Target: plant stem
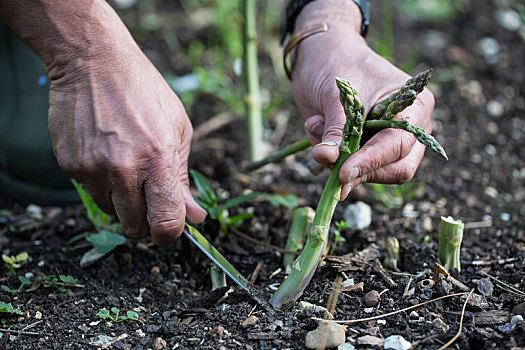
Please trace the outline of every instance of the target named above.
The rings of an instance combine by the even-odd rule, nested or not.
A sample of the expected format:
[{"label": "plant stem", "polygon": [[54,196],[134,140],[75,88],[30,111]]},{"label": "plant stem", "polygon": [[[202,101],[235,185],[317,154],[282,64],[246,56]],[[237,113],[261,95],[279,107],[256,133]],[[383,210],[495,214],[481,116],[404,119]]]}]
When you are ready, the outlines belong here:
[{"label": "plant stem", "polygon": [[252,171],[270,163],[274,163],[279,161],[290,155],[306,149],[310,147],[311,145],[310,141],[306,138],[294,143],[260,160],[259,161],[251,162],[245,167],[246,171]]},{"label": "plant stem", "polygon": [[243,72],[246,92],[245,101],[247,116],[247,130],[249,142],[249,157],[251,161],[255,161],[261,158],[264,150],[262,138],[263,138],[263,128],[259,79],[258,70],[257,43],[256,18],[256,0],[242,0],[242,7],[244,20],[243,27]]},{"label": "plant stem", "polygon": [[340,100],[343,106],[347,120],[343,129],[343,138],[340,148],[340,155],[333,168],[326,183],[317,207],[308,238],[302,253],[292,265],[291,272],[272,297],[269,302],[272,306],[279,308],[297,299],[302,293],[308,284],[319,262],[327,243],[330,224],[336,206],[339,201],[342,184],[339,178],[340,169],[343,164],[359,147],[364,121],[364,108],[359,101],[357,91],[344,79],[336,78],[337,85],[340,91]]},{"label": "plant stem", "polygon": [[460,256],[460,249],[463,236],[464,224],[461,220],[455,220],[450,216],[448,217],[441,217],[441,220],[438,237],[438,253],[440,261],[441,261],[446,269],[456,268],[459,272],[461,271]]}]

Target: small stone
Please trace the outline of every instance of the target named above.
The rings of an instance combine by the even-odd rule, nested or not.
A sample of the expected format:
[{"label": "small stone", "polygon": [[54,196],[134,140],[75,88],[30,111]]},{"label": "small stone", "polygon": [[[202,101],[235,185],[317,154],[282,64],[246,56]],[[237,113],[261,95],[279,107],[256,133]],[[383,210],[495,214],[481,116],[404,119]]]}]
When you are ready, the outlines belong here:
[{"label": "small stone", "polygon": [[403,350],[407,350],[411,348],[412,344],[406,340],[400,335],[392,335],[388,337],[387,337],[384,342],[384,349]]},{"label": "small stone", "polygon": [[29,204],[26,209],[26,213],[27,213],[34,219],[39,220],[43,219],[43,211],[42,207],[39,206],[34,204]]},{"label": "small stone", "polygon": [[523,302],[515,306],[512,310],[512,314],[517,315],[525,315],[525,302]]},{"label": "small stone", "polygon": [[154,274],[160,274],[160,268],[157,266],[153,266],[151,269],[151,273]]},{"label": "small stone", "polygon": [[382,319],[378,320],[377,319],[377,324],[382,325],[386,325],[386,320]]},{"label": "small stone", "polygon": [[422,226],[423,228],[426,232],[432,232],[433,230],[433,226],[432,221],[430,217],[424,217],[422,222]]},{"label": "small stone", "polygon": [[509,222],[511,219],[511,215],[509,213],[505,212],[504,212],[500,214],[500,219],[505,222]]},{"label": "small stone", "polygon": [[322,313],[324,317],[326,315],[329,320],[333,320],[333,316],[325,307],[313,304],[305,301],[302,301],[298,303],[301,309],[301,310],[305,311],[312,310],[317,313]]},{"label": "small stone", "polygon": [[380,300],[380,296],[378,291],[374,290],[373,290],[369,292],[363,297],[363,298],[365,305],[369,307],[374,307],[378,305]]},{"label": "small stone", "polygon": [[141,330],[143,329],[137,329],[135,333],[136,333],[137,336],[141,337],[145,337],[146,334]]},{"label": "small stone", "polygon": [[39,311],[38,310],[35,314],[35,319],[40,320],[42,317],[42,313]]},{"label": "small stone", "polygon": [[495,14],[495,18],[499,25],[508,30],[513,32],[518,30],[521,26],[521,19],[519,13],[511,9],[505,9],[503,10],[497,10]]},{"label": "small stone", "polygon": [[147,244],[140,242],[136,244],[136,249],[139,251],[147,251],[149,249],[147,245]]},{"label": "small stone", "polygon": [[419,318],[419,314],[415,311],[412,311],[409,316],[410,318],[414,318],[415,319]]},{"label": "small stone", "polygon": [[339,345],[337,348],[337,350],[355,350],[355,346],[350,343],[346,343]]},{"label": "small stone", "polygon": [[485,297],[485,296],[474,293],[473,293],[470,298],[468,302],[468,305],[475,309],[482,310],[486,309],[490,306],[489,305]]},{"label": "small stone", "polygon": [[344,210],[343,217],[347,224],[353,229],[362,230],[370,225],[372,220],[372,211],[370,206],[362,201],[359,201],[355,203],[347,206]]},{"label": "small stone", "polygon": [[345,342],[345,330],[343,326],[339,324],[335,323],[321,323],[319,327],[315,330],[307,333],[305,342],[306,348],[311,349],[321,349],[332,348],[337,347]]},{"label": "small stone", "polygon": [[498,63],[499,59],[500,46],[496,40],[490,37],[486,37],[479,40],[478,44],[479,48],[485,59],[486,63],[490,65],[494,65]]},{"label": "small stone", "polygon": [[497,151],[496,147],[492,144],[486,144],[484,148],[485,151],[488,155],[493,157],[496,156],[497,152]]},{"label": "small stone", "polygon": [[485,296],[491,296],[493,293],[493,284],[490,279],[486,278],[483,278],[478,281],[477,282],[477,288],[480,293]]},{"label": "small stone", "polygon": [[357,344],[362,345],[379,346],[383,346],[383,345],[385,341],[383,338],[376,337],[374,336],[367,335],[365,336],[359,337],[357,340]]},{"label": "small stone", "polygon": [[152,347],[153,345],[153,349],[158,350],[165,348],[167,345],[166,341],[159,337],[157,337],[153,342]]},{"label": "small stone", "polygon": [[248,317],[242,322],[241,326],[244,328],[252,327],[253,326],[258,322],[258,318],[256,316],[252,315]]},{"label": "small stone", "polygon": [[498,196],[498,192],[494,187],[488,186],[487,186],[484,191],[485,195],[494,199],[496,199]]},{"label": "small stone", "polygon": [[436,318],[436,319],[432,321],[432,325],[433,329],[438,331],[444,333],[448,332],[449,328],[450,327],[439,318]]},{"label": "small stone", "polygon": [[375,309],[374,307],[367,307],[369,308],[365,308],[362,310],[366,313],[373,313]]},{"label": "small stone", "polygon": [[495,117],[500,117],[503,115],[504,111],[504,106],[500,101],[496,100],[492,100],[488,101],[486,106],[487,112],[490,116]]}]

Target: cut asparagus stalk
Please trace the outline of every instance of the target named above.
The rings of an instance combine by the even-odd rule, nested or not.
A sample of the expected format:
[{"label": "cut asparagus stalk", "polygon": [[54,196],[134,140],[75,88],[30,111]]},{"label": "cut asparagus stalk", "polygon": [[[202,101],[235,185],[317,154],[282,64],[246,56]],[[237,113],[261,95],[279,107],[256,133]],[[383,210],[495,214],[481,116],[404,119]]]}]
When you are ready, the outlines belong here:
[{"label": "cut asparagus stalk", "polygon": [[[294,210],[294,213],[288,236],[285,248],[288,250],[297,252],[301,250],[311,227],[315,212],[311,207],[302,207]],[[289,273],[291,269],[291,266],[296,257],[296,254],[286,253],[283,256],[283,264],[285,268],[285,272]]]},{"label": "cut asparagus stalk", "polygon": [[364,123],[364,109],[359,100],[357,92],[348,81],[336,77],[336,82],[340,92],[340,99],[346,115],[346,121],[343,131],[343,137],[340,148],[340,155],[329,176],[318,204],[308,238],[302,253],[292,265],[291,272],[269,301],[272,306],[280,308],[298,299],[308,284],[318,264],[327,243],[330,223],[336,206],[339,201],[342,183],[339,179],[339,174],[342,164],[358,149]]},{"label": "cut asparagus stalk", "polygon": [[461,220],[455,220],[451,216],[447,217],[441,217],[441,220],[438,237],[438,255],[440,260],[447,270],[454,268],[461,272],[460,257],[460,249],[463,236],[464,224]]}]

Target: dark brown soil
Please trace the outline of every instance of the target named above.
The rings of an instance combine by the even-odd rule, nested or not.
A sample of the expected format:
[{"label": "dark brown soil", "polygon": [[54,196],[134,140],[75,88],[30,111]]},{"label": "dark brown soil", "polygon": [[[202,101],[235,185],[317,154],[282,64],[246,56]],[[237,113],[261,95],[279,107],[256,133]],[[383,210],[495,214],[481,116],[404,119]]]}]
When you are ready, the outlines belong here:
[{"label": "dark brown soil", "polygon": [[[325,307],[337,276],[344,270],[346,276],[364,284],[364,292],[346,292],[339,295],[334,316],[341,321],[380,315],[461,290],[437,283],[432,289],[416,288],[411,296],[403,297],[408,281],[413,286],[432,277],[437,261],[437,233],[440,217],[451,215],[467,223],[461,253],[463,269],[457,278],[478,295],[485,293],[482,303],[467,305],[461,334],[453,346],[460,349],[521,348],[525,346],[525,327],[522,320],[511,331],[509,324],[511,316],[525,314],[524,298],[497,281],[488,282],[485,273],[521,291],[525,291],[525,117],[525,47],[523,34],[505,29],[495,21],[495,13],[508,2],[482,0],[465,4],[455,18],[445,21],[410,21],[399,15],[396,21],[397,62],[406,62],[411,54],[410,47],[421,48],[420,65],[412,73],[434,66],[436,104],[434,134],[448,152],[450,160],[446,162],[428,152],[414,181],[424,183],[423,189],[401,209],[387,209],[378,202],[371,187],[364,186],[358,197],[372,206],[373,218],[371,226],[361,231],[349,229],[343,231],[347,241],[337,247],[335,255],[356,254],[367,248],[383,261],[387,237],[396,236],[401,244],[401,273],[391,273],[398,287],[393,287],[371,266],[359,264],[343,267],[334,260],[328,260],[319,268],[301,300]],[[304,349],[306,333],[318,327],[311,312],[301,311],[298,305],[275,315],[268,314],[230,281],[234,291],[220,300],[221,295],[210,293],[210,261],[183,237],[170,247],[155,247],[147,241],[128,241],[94,265],[86,268],[79,268],[80,257],[90,247],[82,243],[65,244],[74,235],[92,229],[81,207],[44,208],[43,219],[35,219],[16,203],[0,197],[0,207],[12,210],[14,217],[0,217],[0,251],[9,255],[27,251],[32,259],[15,272],[31,279],[47,275],[73,275],[84,287],[63,294],[56,289],[41,287],[33,291],[14,294],[0,290],[0,301],[11,303],[27,315],[7,319],[0,330],[0,349],[51,348],[96,348],[101,335],[113,340],[107,347],[122,349],[158,348],[165,343],[168,349],[194,349],[244,348],[249,349]],[[249,175],[241,169],[246,159],[242,119],[235,118],[231,123],[211,133],[194,145],[189,165],[206,175],[215,187],[223,189],[231,197],[253,190],[298,195],[301,204],[315,207],[327,174],[316,177],[302,172],[307,152]],[[401,335],[417,349],[439,348],[457,333],[465,296],[440,300],[384,319],[350,324],[347,333],[347,342],[359,348],[384,348],[362,342],[365,335],[386,338],[391,335]],[[281,253],[231,233],[226,238],[220,235],[217,223],[209,219],[199,228],[240,272],[249,277],[261,263],[255,285],[269,296],[273,287],[284,279],[284,272],[275,273],[281,266]],[[233,209],[235,213],[253,211],[254,217],[239,227],[240,231],[269,244],[284,247],[291,216],[291,211],[258,200]],[[164,43],[144,40],[146,51],[164,72],[187,73],[188,66],[178,64]],[[216,113],[213,97],[202,96],[189,112],[196,128]],[[96,314],[101,308],[138,311],[139,320],[116,323],[103,322]],[[302,123],[291,105],[285,107],[293,113],[280,147],[302,138]],[[480,39],[492,37],[500,45],[496,63],[488,64],[480,48]],[[366,314],[363,296],[372,289],[382,293],[379,307]],[[15,288],[19,285],[18,278],[2,266],[0,270],[0,284]],[[250,314],[259,317],[255,326],[243,328],[241,324]],[[337,207],[334,219],[339,221],[351,198]],[[448,331],[440,331],[432,325],[437,318],[449,326]],[[188,43],[196,38],[179,28],[177,32]],[[487,313],[501,315],[497,321],[485,321]],[[202,30],[194,36],[214,36],[213,30]],[[180,7],[160,4],[169,11],[180,12]],[[270,117],[269,125],[276,126],[276,118]],[[493,291],[486,292],[487,284],[492,284]]]}]

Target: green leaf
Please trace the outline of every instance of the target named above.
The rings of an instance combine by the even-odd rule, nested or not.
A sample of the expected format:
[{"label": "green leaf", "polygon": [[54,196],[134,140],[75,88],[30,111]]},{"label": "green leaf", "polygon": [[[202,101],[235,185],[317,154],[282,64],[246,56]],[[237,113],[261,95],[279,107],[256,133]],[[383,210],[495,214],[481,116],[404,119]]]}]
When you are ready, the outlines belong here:
[{"label": "green leaf", "polygon": [[97,230],[100,230],[104,228],[111,223],[111,217],[100,210],[91,197],[84,189],[82,185],[75,180],[71,180],[81,199],[86,209],[88,217],[94,225]]},{"label": "green leaf", "polygon": [[218,197],[210,183],[203,174],[193,169],[190,169],[190,173],[195,184],[197,188],[201,201],[205,203],[209,207],[214,207],[217,203]]},{"label": "green leaf", "polygon": [[232,217],[228,219],[228,224],[229,224],[236,227],[241,224],[244,220],[252,218],[255,215],[252,213],[245,213],[243,214],[239,214]]},{"label": "green leaf", "polygon": [[103,253],[109,253],[118,246],[122,244],[126,241],[125,237],[119,234],[103,230],[97,233],[89,235],[86,239],[98,250]]},{"label": "green leaf", "polygon": [[0,209],[0,216],[4,217],[9,218],[13,217],[13,213],[10,211],[6,209]]},{"label": "green leaf", "polygon": [[82,234],[78,234],[70,238],[66,243],[67,246],[69,246],[74,243],[82,239],[85,239],[87,237],[87,233],[80,233]]},{"label": "green leaf", "polygon": [[0,302],[0,312],[5,313],[16,314],[21,315],[25,314],[20,310],[13,307],[11,303],[8,303]]},{"label": "green leaf", "polygon": [[111,311],[116,314],[117,314],[121,311],[119,309],[115,307],[111,307]]},{"label": "green leaf", "polygon": [[285,195],[266,194],[268,195],[265,195],[266,199],[271,202],[274,206],[283,206],[287,208],[291,209],[295,208],[298,204],[298,198],[295,196],[290,194],[286,195]]},{"label": "green leaf", "polygon": [[0,287],[5,291],[11,293],[19,293],[21,291],[19,287],[19,289],[12,289],[5,285],[1,285]]},{"label": "green leaf", "polygon": [[136,320],[138,320],[138,313],[133,311],[127,311],[126,317],[129,319]]},{"label": "green leaf", "polygon": [[106,309],[102,309],[95,315],[98,316],[103,319],[109,318],[110,316],[110,311]]},{"label": "green leaf", "polygon": [[77,284],[77,282],[73,276],[69,275],[59,275],[59,279],[64,283],[75,285]]}]

